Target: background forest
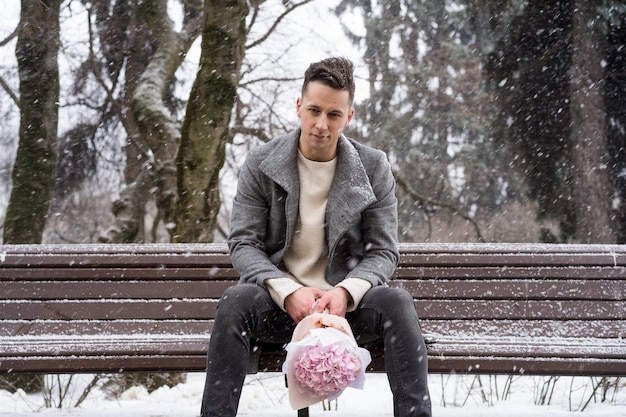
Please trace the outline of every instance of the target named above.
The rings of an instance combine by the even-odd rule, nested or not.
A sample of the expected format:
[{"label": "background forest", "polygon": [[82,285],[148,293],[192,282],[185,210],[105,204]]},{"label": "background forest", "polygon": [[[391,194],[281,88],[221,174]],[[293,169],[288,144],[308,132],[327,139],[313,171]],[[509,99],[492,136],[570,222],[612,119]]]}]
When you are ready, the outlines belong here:
[{"label": "background forest", "polygon": [[356,117],[346,134],[387,152],[398,182],[401,242],[539,242],[626,243],[626,3],[613,0],[444,0],[300,0],[292,1],[254,0],[8,0],[0,29],[0,219],[4,243],[173,242],[209,242],[223,240],[228,228],[229,208],[238,172],[248,149],[297,127],[294,107],[307,63],[332,55],[344,55],[355,61],[357,73]]}]

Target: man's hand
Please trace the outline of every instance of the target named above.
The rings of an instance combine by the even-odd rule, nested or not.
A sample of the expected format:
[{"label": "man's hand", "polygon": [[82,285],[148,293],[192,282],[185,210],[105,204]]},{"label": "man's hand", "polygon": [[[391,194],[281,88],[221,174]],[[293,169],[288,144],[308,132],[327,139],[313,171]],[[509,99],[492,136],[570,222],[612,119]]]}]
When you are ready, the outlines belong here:
[{"label": "man's hand", "polygon": [[317,300],[322,298],[325,294],[323,291],[314,287],[302,287],[285,298],[284,305],[285,310],[296,323],[298,323],[307,316],[314,312],[313,307]]},{"label": "man's hand", "polygon": [[317,302],[315,306],[315,312],[323,312],[327,309],[329,314],[345,317],[348,304],[351,300],[351,296],[345,288],[341,287],[335,287],[334,289],[325,292]]}]

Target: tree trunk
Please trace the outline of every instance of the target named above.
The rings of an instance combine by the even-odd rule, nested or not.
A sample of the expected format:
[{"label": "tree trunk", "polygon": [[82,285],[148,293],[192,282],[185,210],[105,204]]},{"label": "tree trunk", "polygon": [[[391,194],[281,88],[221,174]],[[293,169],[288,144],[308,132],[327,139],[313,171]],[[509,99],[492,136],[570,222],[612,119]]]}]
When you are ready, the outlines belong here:
[{"label": "tree trunk", "polygon": [[58,155],[57,140],[59,90],[59,75],[57,57],[60,41],[59,13],[61,0],[36,1],[21,0],[21,17],[16,48],[20,85],[20,140],[15,164],[12,175],[13,186],[8,206],[4,228],[4,243],[37,243],[41,242],[55,181]]},{"label": "tree trunk", "polygon": [[181,61],[178,56],[178,40],[167,13],[167,0],[143,1],[144,19],[151,24],[153,32],[158,38],[159,43],[135,89],[132,98],[132,109],[140,129],[144,135],[153,154],[157,189],[157,206],[166,222],[171,222],[173,218],[174,199],[176,194],[175,171],[175,156],[180,137],[180,128],[164,104],[163,98],[175,72]]},{"label": "tree trunk", "polygon": [[601,27],[593,22],[601,20],[595,13],[595,2],[584,0],[574,0],[572,36],[572,61],[570,91],[570,110],[572,118],[571,143],[573,203],[576,221],[576,240],[582,243],[615,243],[616,235],[611,225],[610,210],[611,190],[606,160],[607,140],[607,132],[605,104],[604,98],[605,88],[603,64],[605,48],[603,47],[605,42]]},{"label": "tree trunk", "polygon": [[[133,33],[129,42],[131,46],[126,66],[126,96],[122,106],[128,106],[128,111],[119,112],[124,116],[122,120],[128,136],[125,178],[127,185],[113,205],[115,222],[100,238],[100,242],[140,242],[144,240],[143,225],[146,205],[154,186],[159,215],[168,227],[174,223],[173,217],[176,194],[176,154],[180,138],[180,124],[171,113],[165,99],[175,78],[175,72],[180,66],[193,42],[200,34],[202,18],[199,0],[185,3],[185,16],[182,31],[176,32],[168,15],[166,0],[144,0],[136,4],[132,3],[128,7],[132,7],[129,32]],[[157,47],[152,54],[144,47],[148,43]],[[147,160],[151,152],[152,161]]]},{"label": "tree trunk", "polygon": [[181,134],[181,141],[177,157],[177,178],[178,192],[175,213],[175,231],[172,236],[173,242],[212,242],[221,201],[219,191],[219,173],[224,163],[226,143],[230,140],[229,125],[240,76],[240,71],[245,52],[246,32],[245,18],[249,10],[248,2],[244,0],[219,1],[207,0],[204,7],[204,24],[200,67],[192,89]]}]

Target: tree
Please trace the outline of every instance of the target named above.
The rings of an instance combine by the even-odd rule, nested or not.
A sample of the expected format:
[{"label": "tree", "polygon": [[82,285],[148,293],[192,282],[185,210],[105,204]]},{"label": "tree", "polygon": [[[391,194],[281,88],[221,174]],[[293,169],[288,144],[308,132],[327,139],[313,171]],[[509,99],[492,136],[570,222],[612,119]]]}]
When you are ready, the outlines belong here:
[{"label": "tree", "polygon": [[184,242],[212,242],[220,205],[219,174],[225,159],[225,146],[232,139],[229,130],[231,115],[235,101],[245,49],[247,34],[245,20],[249,8],[246,0],[233,1],[227,3],[216,1],[205,1],[204,11],[205,21],[203,26],[202,51],[199,70],[192,88],[182,129],[182,137],[176,161],[177,169],[177,200],[175,205],[173,241]]},{"label": "tree", "polygon": [[19,145],[12,176],[13,185],[4,226],[4,243],[37,243],[41,241],[55,181],[58,154],[57,138],[59,89],[59,73],[57,59],[60,44],[59,37],[60,28],[59,17],[61,0],[36,1],[22,0],[21,11],[16,50],[20,82],[19,93],[20,118]]},{"label": "tree", "polygon": [[343,0],[338,6],[337,13],[342,14],[351,9],[361,12],[365,29],[364,37],[346,30],[356,45],[364,45],[364,63],[368,68],[369,97],[357,107],[356,128],[349,133],[364,141],[387,152],[393,165],[399,185],[401,238],[408,241],[419,239],[450,239],[436,231],[436,224],[451,221],[444,212],[449,212],[472,225],[468,234],[454,239],[484,239],[470,211],[477,205],[488,209],[498,204],[500,192],[498,178],[507,174],[495,169],[501,159],[485,138],[487,102],[482,85],[480,61],[473,52],[473,36],[465,27],[465,11],[451,1],[440,2],[395,0],[377,1],[363,0],[357,1]]},{"label": "tree", "polygon": [[[135,84],[126,85],[127,94],[119,100],[119,115],[128,134],[127,163],[136,167],[126,170],[126,186],[113,206],[116,222],[100,239],[106,242],[133,242],[143,240],[142,226],[147,202],[155,189],[158,212],[157,220],[164,222],[173,242],[213,242],[220,204],[219,175],[225,160],[225,147],[233,140],[230,128],[234,104],[238,99],[237,93],[246,48],[257,46],[269,37],[284,17],[312,0],[283,5],[283,10],[263,36],[246,47],[246,40],[264,2],[260,0],[249,5],[243,1],[218,2],[212,1],[184,2],[183,25],[179,32],[175,31],[164,0],[144,1],[134,8],[119,8],[119,10],[135,10],[136,15],[131,14],[132,34],[143,33],[144,42],[153,47],[131,49],[131,54],[124,57],[123,65],[128,68],[142,69]],[[171,96],[177,81],[175,76],[191,43],[202,32],[201,58],[185,111]],[[249,134],[253,131],[240,125],[243,118],[237,117],[237,131]],[[246,19],[251,7],[253,13],[248,27]],[[106,33],[104,25],[99,32]]]},{"label": "tree", "polygon": [[605,97],[605,79],[604,66],[606,38],[600,24],[601,20],[596,2],[583,0],[573,0],[572,35],[572,66],[569,86],[570,110],[572,121],[570,135],[571,145],[573,210],[576,223],[576,239],[584,243],[615,243],[616,235],[611,218],[610,205],[613,193],[609,177],[607,149],[607,131]]},{"label": "tree", "polygon": [[[608,164],[611,182],[614,188],[613,203],[611,207],[616,218],[615,222],[618,235],[617,243],[626,243],[626,210],[624,206],[626,202],[626,74],[623,70],[626,66],[626,55],[625,51],[626,40],[626,6],[613,1],[611,7],[605,8],[607,27],[607,45],[605,75],[606,93],[605,97],[607,117],[607,129],[608,141],[607,150],[609,158]],[[619,13],[614,12],[620,6]]]},{"label": "tree", "polygon": [[[609,148],[615,148],[614,141],[624,140],[617,128],[607,137],[606,79],[615,77],[615,73],[605,73],[603,67],[607,61],[607,31],[624,13],[622,3],[613,1],[578,2],[574,0],[548,3],[537,0],[502,2],[485,0],[480,2],[465,2],[471,13],[474,28],[480,39],[482,57],[486,67],[488,85],[497,101],[497,112],[494,121],[495,140],[508,141],[513,152],[510,157],[526,178],[531,199],[538,202],[538,219],[542,225],[541,240],[547,242],[571,242],[611,243],[616,241],[616,232],[625,227],[616,221],[617,208],[611,207],[616,195],[623,192],[613,187],[619,183],[620,163],[614,161],[610,166]],[[622,49],[611,57],[612,63],[625,53]],[[614,99],[621,100],[619,90],[614,88]]]},{"label": "tree", "polygon": [[[176,155],[180,141],[180,125],[176,120],[169,102],[171,89],[175,80],[175,74],[192,44],[202,30],[202,1],[184,2],[184,20],[180,32],[175,31],[174,24],[169,15],[166,0],[143,0],[139,3],[118,1],[112,10],[122,16],[130,12],[129,17],[120,23],[128,22],[134,30],[126,32],[124,27],[108,16],[108,2],[101,3],[101,21],[109,21],[111,26],[102,26],[99,33],[106,35],[110,30],[118,34],[118,43],[123,40],[132,47],[129,54],[120,50],[115,68],[125,67],[128,76],[124,95],[114,100],[109,93],[106,97],[118,102],[118,116],[122,121],[127,134],[127,166],[125,178],[127,186],[112,207],[116,218],[116,224],[108,229],[100,241],[115,242],[134,242],[143,240],[143,225],[146,203],[153,187],[156,192],[156,199],[160,217],[167,225],[175,224],[174,211],[176,196]],[[119,50],[119,45],[113,44],[111,50]],[[119,70],[111,74],[118,79]]]}]

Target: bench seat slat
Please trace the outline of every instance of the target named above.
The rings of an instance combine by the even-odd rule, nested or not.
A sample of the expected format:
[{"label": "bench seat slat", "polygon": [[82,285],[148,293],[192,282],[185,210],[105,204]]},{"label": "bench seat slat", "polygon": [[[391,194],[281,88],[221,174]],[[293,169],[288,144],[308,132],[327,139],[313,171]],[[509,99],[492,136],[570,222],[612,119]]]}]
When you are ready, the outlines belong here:
[{"label": "bench seat slat", "polygon": [[545,299],[562,300],[626,300],[626,280],[586,280],[576,279],[564,280],[544,279],[506,280],[498,279],[482,280],[473,278],[462,280],[441,279],[397,280],[392,281],[391,285],[403,288],[410,292],[416,299],[473,299],[496,300],[501,299],[512,300],[516,299],[533,300]]},{"label": "bench seat slat", "polygon": [[[390,285],[406,289],[417,299],[469,299],[478,298],[487,300],[494,299],[524,299],[585,300],[583,299],[626,300],[626,280],[571,280],[567,281],[555,280],[491,280],[487,281],[438,279],[406,280],[396,279]],[[167,297],[176,298],[219,298],[226,288],[233,285],[233,280],[203,279],[177,280],[124,280],[114,281],[106,280],[74,281],[60,280],[38,281],[0,281],[0,299],[50,300],[55,299],[98,299]]]},{"label": "bench seat slat", "polygon": [[439,338],[431,350],[433,356],[441,355],[448,356],[463,356],[490,357],[494,356],[505,357],[525,357],[546,358],[553,357],[574,358],[579,357],[605,359],[614,359],[625,358],[626,342],[598,340],[592,338],[586,339],[564,338],[515,338],[501,339],[485,337],[468,339],[460,338]]},{"label": "bench seat slat", "polygon": [[626,340],[626,328],[623,321],[615,320],[595,320],[591,321],[585,320],[515,320],[511,319],[501,320],[488,319],[470,320],[461,319],[445,320],[428,319],[421,322],[422,329],[426,333],[445,336],[460,337],[466,340],[472,336],[479,337],[492,335],[502,337],[520,336],[531,337],[560,337],[622,339]]},{"label": "bench seat slat", "polygon": [[[18,318],[35,320],[44,318],[55,319],[125,319],[140,318],[163,319],[174,317],[181,319],[197,319],[214,317],[218,299],[165,299],[135,300],[117,299],[113,300],[21,301],[0,301],[0,319]],[[467,319],[559,319],[564,320],[571,316],[586,320],[626,320],[626,304],[620,301],[599,301],[582,305],[579,301],[530,300],[526,301],[489,300],[417,300],[416,304],[419,316],[424,319],[456,319],[460,317]]]},{"label": "bench seat slat", "polygon": [[[206,362],[205,352],[193,353],[189,352],[181,355],[171,354],[114,356],[106,355],[59,357],[57,354],[50,356],[29,356],[27,367],[22,356],[8,356],[0,358],[0,372],[28,373],[36,372],[41,373],[50,372],[67,373],[79,369],[83,372],[158,371],[204,371]],[[523,356],[519,357],[501,356],[492,356],[488,358],[481,356],[447,356],[440,354],[429,355],[429,368],[431,372],[506,373],[512,374],[569,375],[609,375],[622,376],[626,366],[626,359],[620,358],[610,360],[593,358],[572,358]],[[284,357],[282,353],[273,354],[269,353],[260,358],[259,371],[267,371],[280,372]],[[384,371],[384,361],[382,351],[374,351],[369,371],[379,372]]]},{"label": "bench seat slat", "polygon": [[0,372],[13,373],[74,373],[78,371],[84,373],[152,372],[172,372],[203,371],[206,366],[206,353],[199,355],[178,355],[166,353],[158,355],[107,356],[109,355],[62,357],[56,355],[28,357],[26,363],[24,357],[17,356],[2,358],[0,365]]},{"label": "bench seat slat", "polygon": [[214,317],[218,299],[191,299],[187,300],[175,299],[121,300],[97,300],[43,301],[39,302],[31,301],[10,301],[0,302],[0,320],[4,319],[17,318],[28,320],[53,319],[62,319],[66,320],[79,319],[93,320],[102,319],[167,319],[171,318],[186,319],[205,319]]},{"label": "bench seat slat", "polygon": [[[0,338],[0,357],[19,355],[24,357],[48,355],[67,356],[129,356],[138,352],[142,355],[160,354],[166,352],[177,354],[199,354],[207,350],[209,336],[204,334],[198,335],[178,335],[174,337],[137,334],[133,335],[111,335],[107,337],[96,335],[90,337],[82,336],[78,339],[70,337],[23,337],[20,344],[15,344],[15,339],[7,340]],[[562,338],[518,338],[498,339],[493,337],[468,339],[458,338],[439,338],[435,344],[429,347],[429,353],[433,356],[441,355],[445,356],[506,357],[525,357],[530,356],[538,358],[544,357],[616,359],[625,358],[626,342],[600,341],[592,338],[586,339]],[[600,342],[602,347],[598,348]]]},{"label": "bench seat slat", "polygon": [[491,358],[487,359],[480,357],[468,357],[464,356],[452,357],[443,357],[433,356],[429,361],[429,368],[436,372],[443,373],[460,372],[486,374],[508,374],[590,376],[602,375],[607,376],[623,376],[626,369],[626,359],[617,359],[609,361],[604,359],[566,358],[553,357],[549,358],[521,357],[513,358],[514,357]]},{"label": "bench seat slat", "polygon": [[626,320],[626,304],[621,301],[599,301],[587,302],[583,304],[578,301],[542,300],[532,300],[526,301],[512,300],[418,300],[416,302],[418,313],[424,319],[455,319],[461,317],[468,319],[526,319],[545,320],[549,319],[564,320],[574,317],[583,320]]},{"label": "bench seat slat", "polygon": [[[436,336],[458,337],[465,340],[475,337],[493,336],[504,337],[562,337],[608,339],[626,339],[626,329],[622,321],[614,320],[595,321],[572,320],[466,320],[462,319],[448,320],[435,320],[428,319],[420,321],[423,331]],[[169,318],[164,320],[135,319],[131,320],[36,320],[8,320],[0,322],[0,336],[41,336],[51,334],[70,336],[82,335],[145,334],[163,335],[210,334],[213,324],[212,319],[182,320]]]}]

